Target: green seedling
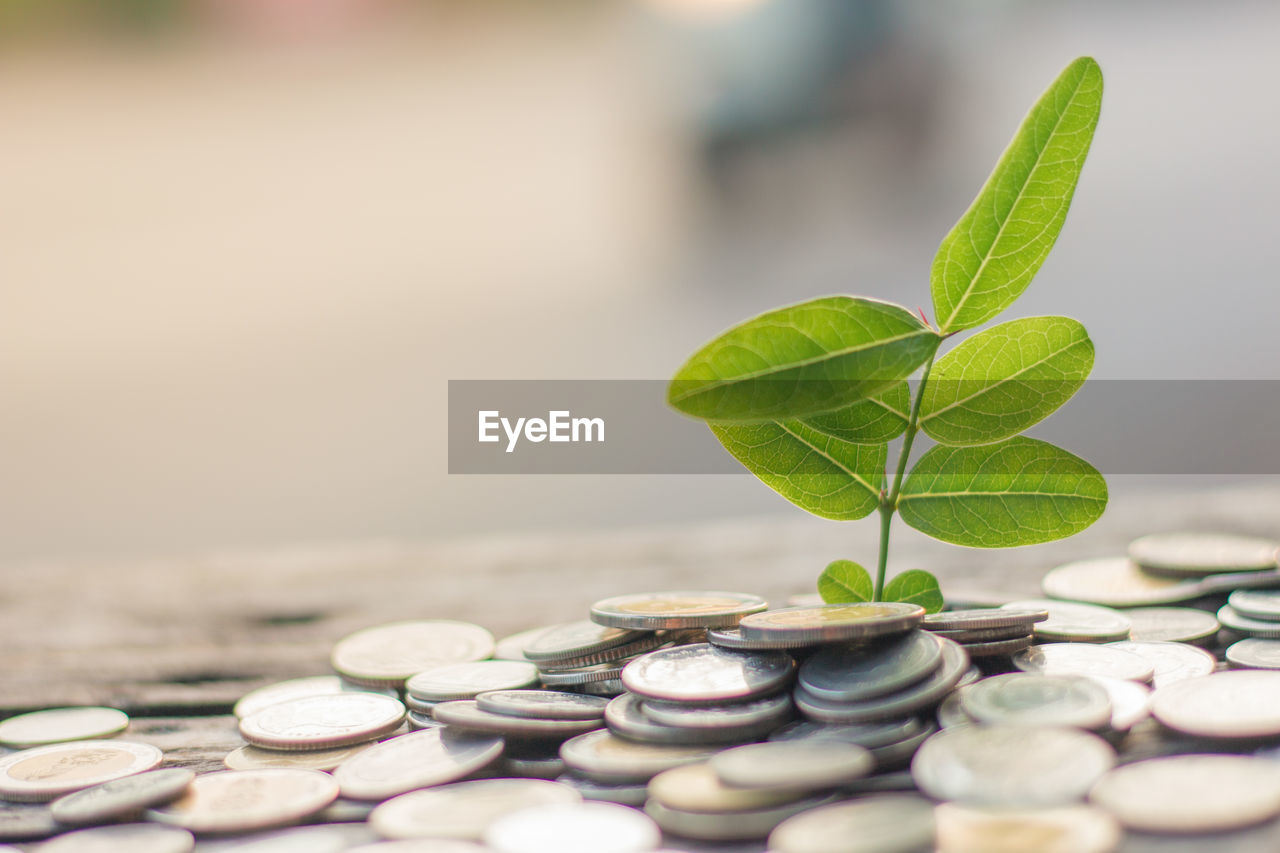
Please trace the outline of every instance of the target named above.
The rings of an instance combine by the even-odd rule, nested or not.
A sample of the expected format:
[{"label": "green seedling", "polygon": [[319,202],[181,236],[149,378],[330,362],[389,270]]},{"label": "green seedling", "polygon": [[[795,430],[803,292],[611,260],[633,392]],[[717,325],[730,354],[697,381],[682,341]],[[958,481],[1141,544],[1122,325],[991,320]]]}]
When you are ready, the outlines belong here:
[{"label": "green seedling", "polygon": [[[1088,462],[1050,443],[1020,435],[1075,395],[1092,369],[1095,349],[1081,323],[1059,316],[1014,319],[974,334],[938,358],[941,342],[987,323],[1016,300],[1039,270],[1062,228],[1099,117],[1103,85],[1098,63],[1087,57],[1073,61],[1036,102],[970,207],[943,240],[931,265],[930,286],[936,325],[898,305],[865,297],[829,296],[770,311],[731,328],[698,350],[676,373],[667,392],[674,409],[706,422],[727,451],[780,495],[815,516],[852,521],[879,512],[880,534],[876,575],[851,560],[836,560],[819,577],[818,590],[827,602],[911,600],[934,612],[944,603],[935,577],[917,568],[885,581],[892,517],[898,512],[907,524],[932,537],[961,546],[988,548],[1035,544],[1074,535],[1100,518],[1109,497],[1105,480]],[[921,430],[934,442],[907,473],[913,444]],[[890,441],[898,444],[891,478],[887,466]]]}]

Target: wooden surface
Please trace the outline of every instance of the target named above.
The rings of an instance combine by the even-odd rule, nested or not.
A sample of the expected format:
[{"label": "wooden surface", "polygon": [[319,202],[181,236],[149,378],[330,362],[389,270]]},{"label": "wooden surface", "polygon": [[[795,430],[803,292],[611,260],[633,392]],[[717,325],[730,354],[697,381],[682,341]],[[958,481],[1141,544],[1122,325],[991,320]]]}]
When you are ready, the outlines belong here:
[{"label": "wooden surface", "polygon": [[[875,525],[819,522],[797,514],[686,527],[418,544],[384,542],[285,548],[259,553],[217,553],[189,559],[101,562],[44,562],[0,568],[0,715],[69,704],[103,704],[121,708],[136,716],[129,737],[156,743],[171,761],[205,771],[221,767],[221,757],[241,743],[228,712],[235,699],[254,687],[286,678],[328,672],[328,652],[335,640],[357,628],[399,619],[443,617],[475,621],[500,636],[526,628],[584,617],[591,601],[620,592],[675,588],[720,588],[757,592],[778,602],[791,593],[808,592],[823,564],[840,556],[873,562]],[[1273,536],[1280,533],[1280,486],[1267,484],[1203,489],[1170,488],[1116,495],[1103,519],[1080,537],[1016,551],[976,551],[942,545],[904,528],[895,532],[891,572],[919,566],[936,572],[949,594],[978,590],[1034,595],[1042,572],[1066,560],[1120,554],[1128,541],[1144,533],[1176,529],[1224,530]],[[1273,826],[1213,841],[1218,850],[1280,850],[1280,828]],[[1124,850],[1202,850],[1205,839],[1189,841],[1131,838]]]}]

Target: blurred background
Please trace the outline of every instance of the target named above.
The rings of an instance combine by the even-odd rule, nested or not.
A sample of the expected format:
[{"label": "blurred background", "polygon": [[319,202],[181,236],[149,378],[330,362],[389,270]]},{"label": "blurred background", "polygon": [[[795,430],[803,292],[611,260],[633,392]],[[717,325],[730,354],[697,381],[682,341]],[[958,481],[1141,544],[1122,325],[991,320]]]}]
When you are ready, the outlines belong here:
[{"label": "blurred background", "polygon": [[[1103,120],[1058,248],[1010,316],[1060,312],[1083,319],[1097,344],[1096,378],[1280,379],[1278,201],[1280,5],[1268,2],[816,0],[0,0],[0,562],[47,556],[156,554],[301,541],[434,537],[621,526],[754,513],[800,513],[749,477],[449,477],[446,465],[446,381],[451,378],[665,378],[709,336],[757,311],[829,292],[860,293],[928,307],[928,266],[939,240],[967,205],[1033,99],[1075,55],[1095,55],[1107,76]],[[1207,440],[1231,413],[1203,413]]]}]

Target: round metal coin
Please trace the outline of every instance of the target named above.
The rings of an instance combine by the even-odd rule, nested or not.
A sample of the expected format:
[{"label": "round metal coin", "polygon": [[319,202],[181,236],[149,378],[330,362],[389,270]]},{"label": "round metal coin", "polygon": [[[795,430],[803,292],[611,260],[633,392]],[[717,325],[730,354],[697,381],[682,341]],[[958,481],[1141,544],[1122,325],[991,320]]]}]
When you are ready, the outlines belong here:
[{"label": "round metal coin", "polygon": [[383,800],[414,789],[456,781],[490,764],[501,755],[504,745],[502,737],[458,730],[445,725],[419,730],[395,737],[371,747],[340,765],[333,773],[345,797],[362,800]]},{"label": "round metal coin", "polygon": [[1141,682],[1149,682],[1154,674],[1154,666],[1144,658],[1114,646],[1067,642],[1063,643],[1048,643],[1030,647],[1013,656],[1013,663],[1020,670],[1046,675],[1075,676],[1100,676],[1126,679]]},{"label": "round metal coin", "polygon": [[496,642],[493,654],[494,659],[524,662],[528,660],[524,655],[524,649],[539,636],[553,626],[541,626],[503,637]]},{"label": "round metal coin", "polygon": [[723,648],[738,650],[758,651],[803,649],[815,645],[810,641],[781,640],[769,638],[752,640],[744,638],[739,628],[709,629],[706,636],[707,642]]},{"label": "round metal coin", "polygon": [[1011,673],[984,679],[963,689],[961,702],[964,712],[980,723],[1033,726],[1062,726],[1098,730],[1108,726],[1112,715],[1111,701],[1105,689],[1088,679],[1020,673]]},{"label": "round metal coin", "polygon": [[62,797],[51,804],[51,813],[58,822],[70,825],[86,825],[109,822],[136,814],[147,808],[172,801],[183,793],[195,778],[195,772],[185,768],[166,768],[144,772],[103,783]]},{"label": "round metal coin", "polygon": [[348,692],[380,692],[386,696],[397,697],[394,691],[356,685],[346,682],[338,675],[327,675],[293,679],[264,686],[245,694],[233,707],[234,716],[242,719],[270,705],[295,699],[319,695],[331,695]]},{"label": "round metal coin", "polygon": [[1103,810],[1083,805],[1072,805],[1044,808],[980,808],[944,802],[935,808],[938,853],[1066,853],[1112,853],[1122,844],[1123,832],[1116,820]]},{"label": "round metal coin", "polygon": [[1186,734],[1214,738],[1256,738],[1280,736],[1280,672],[1265,670],[1236,670],[1216,673],[1199,678],[1183,680],[1156,690],[1152,698],[1151,713],[1162,723],[1172,729]]},{"label": "round metal coin", "polygon": [[506,690],[481,693],[476,698],[477,707],[492,713],[539,719],[584,720],[601,720],[608,702],[606,698],[558,691],[538,690]]},{"label": "round metal coin", "polygon": [[1234,631],[1260,638],[1271,639],[1280,639],[1280,622],[1262,619],[1257,619],[1246,616],[1238,611],[1231,604],[1225,604],[1217,612],[1217,617],[1223,626]]},{"label": "round metal coin", "polygon": [[875,762],[868,750],[850,743],[810,739],[751,744],[726,750],[712,757],[710,767],[723,782],[734,787],[749,789],[818,790],[839,786],[868,775],[874,770]]},{"label": "round metal coin", "polygon": [[907,794],[887,794],[828,805],[791,817],[777,826],[769,836],[768,848],[777,853],[914,853],[932,848],[934,837],[933,805],[923,797]]},{"label": "round metal coin", "polygon": [[898,638],[875,644],[826,646],[813,654],[799,667],[798,682],[809,694],[832,701],[857,701],[869,699],[895,692],[923,679],[938,668],[942,659],[942,644],[936,636],[926,631],[916,630]]},{"label": "round metal coin", "polygon": [[644,744],[626,740],[606,731],[595,731],[576,737],[562,744],[560,754],[567,767],[592,780],[621,784],[645,782],[664,770],[709,759],[718,749],[701,746]]},{"label": "round metal coin", "polygon": [[270,705],[240,721],[239,728],[242,737],[252,744],[272,749],[285,750],[327,749],[372,740],[395,731],[404,721],[406,710],[402,702],[380,694],[354,692],[329,695],[311,696]]},{"label": "round metal coin", "polygon": [[627,664],[620,679],[628,690],[648,698],[709,704],[745,699],[778,690],[788,682],[794,670],[794,660],[786,652],[742,652],[724,649],[704,643],[699,643],[651,652]]},{"label": "round metal coin", "polygon": [[274,750],[248,745],[238,748],[227,755],[223,761],[225,768],[233,770],[242,770],[276,768],[292,768],[331,771],[345,761],[373,745],[370,741],[348,746],[318,750],[298,750],[288,751]]},{"label": "round metal coin", "polygon": [[163,752],[152,745],[120,741],[95,741],[91,740],[43,746],[13,753],[0,759],[0,798],[16,802],[45,802],[72,792],[155,768],[163,761]]},{"label": "round metal coin", "polygon": [[1077,729],[1066,728],[989,725],[947,728],[925,742],[912,761],[912,774],[921,790],[936,799],[999,806],[1048,806],[1069,803],[1080,799],[1115,762],[1115,751],[1098,736]]},{"label": "round metal coin", "polygon": [[599,601],[592,605],[590,612],[591,620],[605,626],[645,630],[655,630],[673,628],[711,628],[734,627],[743,616],[764,610],[768,603],[758,596],[743,593],[716,591],[675,591],[667,592],[621,595]]},{"label": "round metal coin", "polygon": [[434,708],[433,717],[441,723],[472,731],[488,732],[515,737],[546,738],[564,739],[602,727],[599,720],[563,720],[530,718],[491,713],[482,709],[472,700],[460,700],[441,703]]},{"label": "round metal coin", "polygon": [[45,710],[17,715],[0,722],[0,745],[20,749],[49,744],[108,737],[125,730],[129,722],[128,716],[119,710],[102,707],[76,707]]},{"label": "round metal coin", "polygon": [[982,658],[1013,655],[1031,646],[1034,639],[1031,635],[1009,639],[985,642],[974,642],[963,644],[971,658]]},{"label": "round metal coin", "polygon": [[64,829],[53,819],[47,806],[12,803],[0,801],[0,841],[36,840],[48,837]]},{"label": "round metal coin", "polygon": [[1116,732],[1126,732],[1150,716],[1151,690],[1145,685],[1123,679],[1091,676],[1086,679],[1105,689],[1111,702],[1112,712],[1109,727]]},{"label": "round metal coin", "polygon": [[1125,614],[1131,621],[1130,639],[1137,642],[1180,642],[1200,645],[1213,642],[1220,626],[1213,614],[1198,609],[1175,607],[1146,607],[1127,610]]},{"label": "round metal coin", "polygon": [[385,841],[348,848],[344,853],[490,853],[489,849],[473,842],[447,839],[415,839],[411,840]]},{"label": "round metal coin", "polygon": [[530,779],[486,779],[456,783],[407,793],[384,802],[373,810],[368,820],[372,829],[383,837],[393,839],[430,838],[451,838],[479,840],[490,825],[500,817],[527,807],[579,803],[583,798],[573,787],[554,782]]},{"label": "round metal coin", "polygon": [[421,620],[393,623],[364,629],[349,635],[338,642],[332,651],[331,664],[338,673],[357,683],[378,686],[400,686],[411,676],[435,667],[453,663],[476,661],[489,658],[494,649],[494,639],[491,633],[478,625],[448,620]]},{"label": "round metal coin", "polygon": [[[801,799],[806,795],[806,788],[790,789],[780,786],[769,788],[743,788],[727,785],[708,763],[696,763],[665,771],[655,776],[648,784],[649,797],[669,807],[691,811],[712,813],[735,812],[775,807]],[[865,758],[870,763],[869,755]]]},{"label": "round metal coin", "polygon": [[790,717],[793,707],[790,695],[784,692],[757,700],[717,706],[690,706],[678,703],[649,700],[643,702],[643,713],[655,722],[683,728],[717,728],[764,727],[770,730],[780,725]]},{"label": "round metal coin", "polygon": [[873,749],[900,742],[915,736],[925,729],[918,717],[904,718],[856,724],[830,724],[808,721],[796,722],[780,728],[769,735],[768,741],[788,741],[814,739],[850,743],[869,749]]},{"label": "round metal coin", "polygon": [[661,842],[661,832],[652,820],[634,809],[610,803],[587,802],[527,808],[501,817],[490,825],[484,835],[484,843],[496,853],[542,853],[553,850],[559,853],[639,853],[656,850]]},{"label": "round metal coin", "polygon": [[1239,755],[1176,755],[1135,762],[1113,769],[1099,780],[1089,794],[1090,800],[1108,811],[1127,827],[1141,831],[1164,833],[1202,833],[1228,831],[1268,821],[1280,813],[1280,774],[1271,760]]},{"label": "round metal coin", "polygon": [[1280,670],[1280,640],[1256,638],[1247,638],[1230,645],[1225,652],[1225,657],[1232,667],[1244,668]]},{"label": "round metal coin", "polygon": [[524,653],[528,660],[538,662],[551,662],[563,659],[569,659],[600,652],[652,635],[646,631],[609,627],[587,620],[551,626],[525,646]]},{"label": "round metal coin", "polygon": [[1259,620],[1280,622],[1280,591],[1245,590],[1241,589],[1231,593],[1227,601],[1237,612],[1246,617]]},{"label": "round metal coin", "polygon": [[288,826],[322,810],[336,799],[339,792],[338,783],[328,774],[318,771],[295,769],[262,769],[243,771],[220,771],[198,776],[182,797],[166,806],[147,811],[148,820],[182,827],[198,834],[217,834],[243,832]]},{"label": "round metal coin", "polygon": [[479,693],[488,691],[525,688],[537,685],[539,678],[537,667],[532,664],[509,661],[490,660],[448,665],[432,669],[412,676],[406,683],[406,692],[417,700],[428,702],[446,701],[457,699],[473,699]]},{"label": "round metal coin", "polygon": [[687,838],[711,841],[725,841],[763,839],[781,822],[797,814],[830,802],[830,798],[808,799],[771,807],[727,812],[701,812],[672,807],[651,796],[645,805],[644,811],[669,833]]},{"label": "round metal coin", "polygon": [[919,605],[897,602],[834,604],[810,607],[794,607],[765,612],[746,617],[738,624],[744,639],[770,639],[815,642],[827,642],[865,639],[907,632],[918,625],[925,612]]},{"label": "round metal coin", "polygon": [[573,788],[585,799],[616,803],[636,807],[642,807],[648,797],[647,783],[622,785],[599,783],[571,773],[564,773],[555,780]]},{"label": "round metal coin", "polygon": [[755,724],[748,726],[716,727],[712,728],[680,727],[658,722],[649,717],[637,695],[630,693],[625,693],[612,700],[606,709],[605,720],[610,730],[623,737],[643,744],[698,745],[740,743],[754,739],[768,732],[772,724]]},{"label": "round metal coin", "polygon": [[1115,607],[1130,607],[1169,604],[1192,600],[1204,595],[1204,588],[1195,580],[1150,575],[1128,558],[1102,558],[1069,563],[1053,569],[1044,576],[1041,585],[1045,594],[1055,599]]},{"label": "round metal coin", "polygon": [[1212,673],[1218,664],[1216,658],[1205,650],[1184,643],[1163,641],[1146,642],[1122,641],[1107,646],[1134,654],[1147,660],[1155,668],[1151,683],[1157,688],[1188,678],[1198,677]]},{"label": "round metal coin", "polygon": [[932,631],[957,631],[1027,629],[1021,633],[1030,633],[1034,624],[1049,619],[1047,610],[1037,609],[1018,610],[1010,607],[952,611],[928,614],[923,617],[920,627]]},{"label": "round metal coin", "polygon": [[84,829],[58,836],[39,847],[42,853],[119,853],[124,850],[130,853],[189,853],[194,847],[196,841],[189,831],[176,827],[153,824],[133,823]]},{"label": "round metal coin", "polygon": [[1277,568],[1277,543],[1267,539],[1226,534],[1194,533],[1169,533],[1146,536],[1131,543],[1129,549],[1130,558],[1145,569],[1175,575],[1187,575],[1200,576],[1222,572],[1262,571]]},{"label": "round metal coin", "polygon": [[1118,611],[1096,605],[1043,599],[1031,599],[1010,603],[1007,607],[1011,609],[1042,609],[1048,611],[1050,618],[1033,626],[1036,638],[1049,641],[1058,640],[1101,643],[1127,639],[1131,626],[1129,619]]}]

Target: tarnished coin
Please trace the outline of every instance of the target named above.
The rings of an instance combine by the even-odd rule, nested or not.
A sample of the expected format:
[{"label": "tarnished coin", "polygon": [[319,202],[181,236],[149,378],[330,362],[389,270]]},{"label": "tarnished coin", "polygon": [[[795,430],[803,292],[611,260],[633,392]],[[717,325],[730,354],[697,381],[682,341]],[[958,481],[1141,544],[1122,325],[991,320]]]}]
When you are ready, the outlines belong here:
[{"label": "tarnished coin", "polygon": [[406,683],[406,691],[412,697],[421,701],[435,702],[459,699],[473,699],[481,692],[498,690],[519,689],[536,686],[539,679],[537,667],[527,662],[489,660],[448,665],[432,669],[412,676]]},{"label": "tarnished coin", "polygon": [[1154,674],[1154,667],[1145,658],[1113,646],[1070,642],[1064,643],[1047,643],[1030,647],[1015,655],[1012,660],[1015,666],[1024,671],[1048,675],[1071,676],[1098,676],[1119,678],[1148,683]]},{"label": "tarnished coin", "polygon": [[1109,727],[1116,732],[1126,732],[1150,716],[1151,690],[1146,686],[1130,680],[1103,677],[1089,676],[1088,680],[1102,687],[1107,693],[1111,703],[1112,711]]},{"label": "tarnished coin", "polygon": [[870,749],[878,773],[884,773],[891,770],[896,770],[909,765],[910,761],[923,743],[930,737],[938,731],[938,727],[933,721],[926,721],[920,733],[898,742]]},{"label": "tarnished coin", "polygon": [[779,853],[917,853],[931,848],[934,840],[933,804],[924,798],[908,794],[887,794],[832,804],[801,813],[779,824],[768,837],[769,850]]},{"label": "tarnished coin", "polygon": [[551,755],[541,756],[519,756],[505,755],[496,767],[496,775],[503,777],[546,780],[554,780],[566,771],[563,762],[556,753]]},{"label": "tarnished coin", "polygon": [[969,658],[964,648],[951,641],[939,638],[939,642],[943,645],[942,664],[926,678],[894,693],[856,702],[834,702],[811,695],[802,687],[797,687],[793,698],[800,711],[812,719],[830,723],[859,723],[903,717],[938,704],[960,681],[969,670]]},{"label": "tarnished coin", "polygon": [[1267,539],[1227,534],[1197,533],[1169,533],[1145,536],[1132,542],[1129,548],[1129,558],[1146,570],[1166,574],[1200,576],[1222,572],[1264,571],[1277,568],[1277,542]]},{"label": "tarnished coin", "polygon": [[932,633],[962,644],[979,643],[987,643],[1024,638],[1030,636],[1033,629],[1031,625],[1006,628],[961,629],[954,630],[946,629],[927,629]]},{"label": "tarnished coin", "polygon": [[1242,590],[1237,590],[1229,595],[1228,603],[1235,611],[1245,617],[1259,620],[1280,622],[1280,591]]},{"label": "tarnished coin", "polygon": [[487,732],[514,737],[564,739],[602,727],[599,720],[573,720],[541,719],[492,713],[479,708],[474,700],[459,700],[439,703],[433,711],[434,718],[441,723],[472,731]]},{"label": "tarnished coin", "polygon": [[404,720],[406,711],[404,705],[396,699],[373,693],[352,692],[329,695],[311,696],[270,705],[241,720],[239,726],[240,735],[252,744],[272,749],[283,750],[333,748],[372,740],[394,732]]},{"label": "tarnished coin", "polygon": [[1103,810],[1083,805],[1068,805],[1044,808],[982,808],[942,802],[934,810],[937,835],[937,853],[1065,853],[1113,853],[1123,841],[1123,832],[1116,820]]},{"label": "tarnished coin", "polygon": [[601,681],[591,682],[580,685],[576,689],[583,694],[608,698],[612,698],[624,693],[626,689],[620,678]]},{"label": "tarnished coin", "polygon": [[446,664],[484,660],[494,651],[494,640],[490,632],[479,626],[468,623],[448,620],[421,620],[392,623],[360,630],[341,639],[332,650],[331,664],[338,673],[357,683],[378,686],[399,686],[415,674]]},{"label": "tarnished coin", "polygon": [[545,669],[540,671],[540,678],[544,685],[551,687],[583,686],[588,684],[619,680],[625,663],[620,661],[611,663],[589,666],[577,669],[557,670],[549,670]]},{"label": "tarnished coin", "polygon": [[709,728],[680,727],[655,721],[645,712],[639,697],[631,693],[624,693],[611,701],[605,712],[605,720],[610,730],[627,739],[645,744],[674,745],[702,745],[740,743],[754,739],[765,734],[772,728],[771,724],[759,724],[715,727]]},{"label": "tarnished coin", "polygon": [[814,645],[813,641],[780,640],[771,638],[757,639],[748,639],[744,638],[739,628],[709,629],[706,636],[707,642],[726,649],[754,651],[785,650],[804,649]]},{"label": "tarnished coin", "polygon": [[1268,821],[1280,813],[1280,774],[1272,760],[1240,755],[1177,755],[1139,761],[1113,769],[1100,779],[1089,794],[1091,801],[1111,813],[1124,825],[1134,830],[1165,833],[1200,833],[1228,831]]},{"label": "tarnished coin", "polygon": [[233,707],[233,712],[237,718],[244,718],[272,704],[310,696],[335,694],[349,692],[375,692],[395,698],[397,694],[392,690],[383,688],[372,688],[349,683],[336,675],[327,675],[293,679],[275,683],[254,690],[244,695]]},{"label": "tarnished coin", "polygon": [[284,751],[267,749],[251,745],[240,747],[228,754],[223,761],[225,768],[233,770],[242,770],[276,768],[289,768],[331,771],[345,761],[373,745],[371,741],[357,744],[329,749]]},{"label": "tarnished coin", "polygon": [[49,744],[109,737],[125,730],[129,722],[128,716],[119,710],[102,707],[74,707],[45,710],[16,715],[0,722],[0,745],[18,749],[22,749]]},{"label": "tarnished coin", "polygon": [[539,636],[553,626],[540,626],[506,636],[497,641],[492,655],[494,659],[524,662],[528,660],[524,655],[524,649]]},{"label": "tarnished coin", "polygon": [[337,798],[339,791],[338,783],[328,774],[318,771],[295,769],[262,769],[243,771],[220,771],[198,776],[182,797],[164,807],[148,810],[147,816],[150,821],[182,827],[198,834],[225,834],[288,826],[322,810]]},{"label": "tarnished coin", "polygon": [[616,803],[636,807],[642,807],[648,797],[647,783],[629,784],[610,784],[594,781],[573,773],[564,773],[555,780],[574,788],[584,799]]},{"label": "tarnished coin", "polygon": [[553,850],[559,853],[639,853],[656,850],[661,842],[661,832],[652,820],[634,809],[610,803],[586,802],[527,808],[501,817],[490,825],[484,835],[484,843],[496,853],[542,853]]},{"label": "tarnished coin", "polygon": [[648,700],[643,703],[643,712],[656,722],[673,726],[688,728],[716,729],[720,728],[763,727],[770,731],[786,721],[792,714],[793,705],[789,694],[782,692],[761,699],[732,704],[709,706],[694,706],[657,700]]},{"label": "tarnished coin", "polygon": [[809,721],[796,722],[780,728],[769,735],[768,741],[825,740],[849,743],[869,749],[873,749],[904,741],[917,735],[925,729],[918,717],[899,718],[858,724],[831,724]]},{"label": "tarnished coin", "polygon": [[[671,769],[656,775],[648,784],[649,797],[669,807],[691,811],[714,813],[735,812],[774,807],[802,799],[808,794],[806,788],[790,789],[780,786],[769,788],[743,788],[727,785],[708,763],[702,762]],[[865,759],[870,763],[869,754]]]},{"label": "tarnished coin", "polygon": [[[875,762],[869,750],[851,743],[816,739],[750,744],[725,750],[712,757],[708,765],[724,783],[740,789],[811,791],[837,787],[869,775],[874,770]],[[695,806],[688,804],[683,807],[697,810]]]},{"label": "tarnished coin", "polygon": [[709,759],[718,748],[701,746],[644,744],[626,740],[606,731],[595,731],[576,737],[562,744],[560,755],[568,768],[592,780],[620,784],[645,782],[664,770]]},{"label": "tarnished coin", "polygon": [[1198,609],[1175,607],[1146,607],[1127,610],[1125,614],[1131,621],[1130,639],[1136,642],[1171,642],[1192,643],[1198,645],[1212,643],[1220,627],[1213,614]]},{"label": "tarnished coin", "polygon": [[942,663],[942,644],[936,636],[926,631],[912,631],[900,637],[876,644],[858,645],[829,645],[815,652],[799,667],[798,682],[812,695],[832,701],[860,701],[892,693],[920,681],[936,670]]},{"label": "tarnished coin", "polygon": [[622,672],[621,680],[627,689],[644,697],[676,701],[710,704],[743,699],[772,692],[784,686],[791,679],[794,669],[794,659],[786,652],[739,652],[701,643],[651,652],[629,663]]},{"label": "tarnished coin", "polygon": [[986,642],[975,642],[965,643],[964,647],[971,658],[981,658],[1012,655],[1027,648],[1033,644],[1033,637],[1028,635],[1022,637]]},{"label": "tarnished coin", "polygon": [[45,802],[69,793],[120,778],[153,769],[163,760],[163,752],[152,745],[114,740],[90,740],[37,747],[8,755],[0,759],[0,798],[16,802]]},{"label": "tarnished coin", "polygon": [[58,836],[41,846],[41,853],[119,853],[124,850],[130,853],[188,853],[194,848],[195,840],[190,832],[182,828],[154,824],[132,823],[83,829]]},{"label": "tarnished coin", "polygon": [[467,781],[407,793],[382,803],[370,815],[369,824],[378,835],[389,839],[448,838],[479,840],[490,825],[500,817],[527,807],[579,803],[582,795],[571,787],[552,781],[504,778]]},{"label": "tarnished coin", "polygon": [[64,829],[53,818],[47,806],[15,803],[0,801],[0,841],[18,841],[44,839]]},{"label": "tarnished coin", "polygon": [[575,658],[600,652],[647,637],[656,637],[652,632],[603,626],[588,619],[549,627],[524,647],[524,655],[528,660],[542,663]]},{"label": "tarnished coin", "polygon": [[644,630],[655,630],[677,628],[718,628],[735,626],[743,616],[765,610],[767,602],[758,596],[744,593],[717,591],[676,591],[621,595],[599,601],[592,605],[590,612],[591,620],[603,626]]},{"label": "tarnished coin", "polygon": [[1144,658],[1154,669],[1152,684],[1157,688],[1185,679],[1207,675],[1215,670],[1217,662],[1215,657],[1202,649],[1183,643],[1162,641],[1148,642],[1123,641],[1106,645]]},{"label": "tarnished coin", "polygon": [[1156,690],[1152,698],[1151,711],[1153,716],[1167,727],[1186,734],[1214,738],[1256,738],[1280,736],[1280,672],[1267,670],[1237,670],[1216,673],[1199,678],[1183,680]]},{"label": "tarnished coin", "polygon": [[1045,594],[1055,599],[1112,607],[1131,607],[1170,604],[1192,600],[1206,593],[1194,579],[1153,576],[1144,571],[1131,560],[1121,557],[1095,559],[1073,562],[1051,569],[1042,580],[1041,585]]},{"label": "tarnished coin", "polygon": [[85,825],[110,822],[137,814],[147,808],[172,801],[183,793],[195,778],[195,772],[185,768],[164,768],[145,772],[106,782],[62,797],[51,804],[51,813],[58,822],[70,825]]},{"label": "tarnished coin", "polygon": [[1256,638],[1247,638],[1230,645],[1225,652],[1225,657],[1232,667],[1243,668],[1280,670],[1280,640]]},{"label": "tarnished coin", "polygon": [[985,679],[965,688],[961,700],[964,712],[979,722],[990,724],[1075,727],[1092,730],[1102,729],[1109,724],[1112,714],[1111,702],[1107,693],[1100,685],[1083,678],[1040,675],[1027,673],[1010,673]]},{"label": "tarnished coin", "polygon": [[1048,611],[1050,618],[1034,625],[1034,635],[1040,639],[1050,641],[1058,640],[1101,643],[1127,639],[1131,626],[1129,619],[1117,610],[1095,605],[1045,599],[1029,599],[1011,603],[1005,606],[1010,609],[1042,609]]},{"label": "tarnished coin", "polygon": [[972,685],[963,687],[959,687],[948,694],[935,710],[935,717],[939,726],[943,728],[950,728],[955,726],[972,724],[976,721],[963,708],[963,698]]},{"label": "tarnished coin", "polygon": [[918,625],[925,612],[919,605],[897,602],[834,604],[811,607],[793,607],[759,613],[744,618],[738,625],[744,639],[769,639],[820,642],[867,639],[908,632]]},{"label": "tarnished coin", "polygon": [[602,719],[608,702],[606,698],[558,691],[540,690],[507,690],[481,693],[476,698],[477,706],[483,710],[498,714],[539,719],[584,720]]},{"label": "tarnished coin", "polygon": [[667,832],[687,838],[711,841],[738,841],[764,838],[783,821],[795,815],[830,802],[830,797],[803,800],[776,806],[730,812],[704,812],[682,809],[668,805],[651,796],[643,810]]},{"label": "tarnished coin", "polygon": [[1268,620],[1251,618],[1240,613],[1232,605],[1228,604],[1222,606],[1217,612],[1217,618],[1224,627],[1245,634],[1264,639],[1280,639],[1280,622]]},{"label": "tarnished coin", "polygon": [[996,607],[970,610],[949,611],[927,614],[922,619],[920,627],[932,631],[1016,630],[1024,629],[1021,633],[1029,633],[1035,623],[1042,622],[1049,618],[1048,611],[1041,609],[1020,610],[1013,608]]},{"label": "tarnished coin", "polygon": [[389,739],[371,747],[345,762],[335,770],[334,777],[340,785],[343,797],[360,800],[381,800],[419,788],[456,781],[490,764],[501,755],[504,745],[502,737],[459,730],[445,725],[412,732]]},{"label": "tarnished coin", "polygon": [[995,806],[1052,806],[1080,800],[1092,786],[1115,762],[1115,751],[1098,736],[1078,729],[992,725],[955,727],[941,731],[922,745],[912,763],[912,774],[921,790],[936,799]]}]

